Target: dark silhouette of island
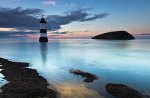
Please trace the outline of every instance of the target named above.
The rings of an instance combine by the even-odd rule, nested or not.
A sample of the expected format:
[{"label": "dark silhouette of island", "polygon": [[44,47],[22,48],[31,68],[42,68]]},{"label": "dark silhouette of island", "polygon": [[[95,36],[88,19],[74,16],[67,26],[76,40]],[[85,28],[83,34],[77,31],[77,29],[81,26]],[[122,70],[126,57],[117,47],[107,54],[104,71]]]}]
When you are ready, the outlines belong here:
[{"label": "dark silhouette of island", "polygon": [[131,40],[135,39],[133,36],[126,31],[112,31],[114,32],[110,32],[98,35],[92,38],[93,39],[98,39],[111,40]]}]

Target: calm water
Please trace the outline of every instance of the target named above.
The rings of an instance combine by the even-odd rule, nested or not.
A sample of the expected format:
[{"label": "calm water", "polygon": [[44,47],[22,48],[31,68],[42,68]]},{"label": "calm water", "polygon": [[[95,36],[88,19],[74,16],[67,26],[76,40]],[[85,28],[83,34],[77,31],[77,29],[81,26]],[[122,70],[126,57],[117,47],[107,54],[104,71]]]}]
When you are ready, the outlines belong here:
[{"label": "calm water", "polygon": [[[105,85],[108,83],[119,83],[127,85],[132,87],[145,94],[150,94],[150,54],[150,40],[145,40],[123,41],[114,41],[94,40],[89,39],[85,40],[50,40],[49,43],[43,43],[27,41],[21,42],[18,41],[11,43],[13,41],[0,41],[0,56],[11,60],[28,62],[31,64],[31,68],[37,69],[39,73],[47,79],[49,83],[53,85],[55,89],[57,89],[62,97],[63,98],[96,98],[111,97],[105,90]],[[95,74],[100,78],[92,83],[87,83],[83,82],[83,80],[80,76],[76,76],[68,72],[72,69],[78,69]],[[2,80],[2,76],[0,73],[0,86],[7,81]]]}]

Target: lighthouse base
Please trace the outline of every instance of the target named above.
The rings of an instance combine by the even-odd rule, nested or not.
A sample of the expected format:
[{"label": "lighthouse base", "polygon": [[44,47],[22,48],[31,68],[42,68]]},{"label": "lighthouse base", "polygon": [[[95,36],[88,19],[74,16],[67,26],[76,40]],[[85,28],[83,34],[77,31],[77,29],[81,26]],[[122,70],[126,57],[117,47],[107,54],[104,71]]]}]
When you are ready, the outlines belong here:
[{"label": "lighthouse base", "polygon": [[48,38],[46,37],[40,37],[39,42],[48,42]]}]

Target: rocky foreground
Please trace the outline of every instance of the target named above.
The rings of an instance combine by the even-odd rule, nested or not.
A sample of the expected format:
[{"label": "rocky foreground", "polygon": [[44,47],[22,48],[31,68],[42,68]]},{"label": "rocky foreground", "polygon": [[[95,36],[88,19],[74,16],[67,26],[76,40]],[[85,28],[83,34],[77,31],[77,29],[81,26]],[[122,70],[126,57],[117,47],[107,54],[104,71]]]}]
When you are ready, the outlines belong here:
[{"label": "rocky foreground", "polygon": [[46,80],[38,74],[36,70],[27,68],[29,65],[29,63],[25,63],[17,62],[8,61],[7,59],[0,58],[0,63],[4,66],[0,66],[0,69],[4,69],[0,72],[1,73],[5,76],[5,78],[8,82],[8,83],[1,87],[2,92],[0,94],[0,98],[56,98],[57,94],[58,93],[54,90],[50,89],[47,88],[48,85],[47,80]]}]

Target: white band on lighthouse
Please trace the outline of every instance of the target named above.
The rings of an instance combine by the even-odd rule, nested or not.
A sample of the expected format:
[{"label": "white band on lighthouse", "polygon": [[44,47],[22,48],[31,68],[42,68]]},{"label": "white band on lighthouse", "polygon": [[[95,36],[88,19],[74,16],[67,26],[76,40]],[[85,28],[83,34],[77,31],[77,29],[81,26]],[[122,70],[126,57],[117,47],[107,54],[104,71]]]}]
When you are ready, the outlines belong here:
[{"label": "white band on lighthouse", "polygon": [[46,29],[46,24],[45,23],[41,23],[40,25],[40,29]]},{"label": "white band on lighthouse", "polygon": [[40,33],[40,37],[47,37],[47,33]]}]

